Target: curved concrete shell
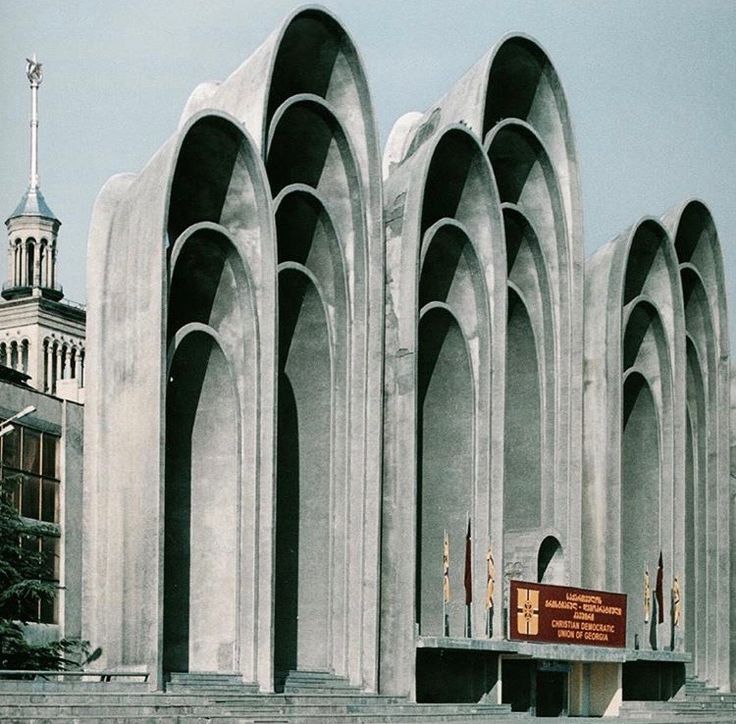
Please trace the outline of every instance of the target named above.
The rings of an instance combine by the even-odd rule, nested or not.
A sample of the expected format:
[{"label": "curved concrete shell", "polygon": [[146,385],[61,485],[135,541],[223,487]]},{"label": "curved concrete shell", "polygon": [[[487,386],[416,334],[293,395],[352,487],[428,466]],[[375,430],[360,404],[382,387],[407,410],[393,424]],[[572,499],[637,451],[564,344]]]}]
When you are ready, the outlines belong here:
[{"label": "curved concrete shell", "polygon": [[[251,681],[270,675],[270,636],[255,629],[270,610],[270,525],[264,537],[256,522],[272,515],[273,366],[275,353],[275,267],[273,222],[265,171],[256,149],[237,122],[225,114],[213,112],[194,115],[137,177],[109,183],[98,198],[91,232],[90,277],[103,279],[90,290],[97,302],[91,315],[90,338],[101,365],[86,412],[99,454],[85,472],[89,491],[97,499],[87,537],[88,589],[106,591],[105,601],[87,608],[85,628],[110,642],[105,651],[106,666],[146,667],[154,673],[174,660],[174,668],[240,671]],[[212,526],[222,524],[220,509],[228,510],[226,537],[209,550]],[[202,448],[202,429],[223,429],[221,453],[211,440]],[[229,590],[220,608],[211,605],[210,588]],[[233,481],[231,488],[208,493],[222,477]],[[261,550],[262,556],[241,561],[239,550]],[[211,633],[219,617],[225,622],[219,634]],[[214,411],[237,425],[221,425]],[[131,280],[135,280],[136,294],[130,294]],[[191,530],[184,539],[174,533]],[[117,335],[104,333],[115,326]]]},{"label": "curved concrete shell", "polygon": [[[525,380],[510,377],[506,395],[507,420],[505,489],[507,542],[504,563],[525,576],[535,575],[543,539],[551,535],[560,541],[565,563],[557,569],[560,583],[579,581],[579,519],[576,506],[568,505],[580,495],[582,300],[582,216],[576,155],[565,95],[556,73],[545,51],[531,37],[515,34],[503,38],[454,85],[451,91],[421,116],[408,114],[398,121],[389,141],[384,166],[390,174],[396,172],[449,123],[462,123],[480,137],[489,156],[504,208],[509,264],[508,296],[521,303],[510,304],[508,352],[514,365],[517,359],[536,360],[535,370],[530,367]],[[554,470],[554,475],[541,475],[541,471]]]},{"label": "curved concrete shell", "polygon": [[[381,690],[407,695],[415,685],[415,626],[421,636],[443,636],[441,607],[442,571],[433,562],[441,552],[446,530],[452,557],[460,561],[469,514],[473,532],[475,560],[483,560],[491,540],[498,555],[503,555],[502,476],[503,385],[506,302],[506,266],[501,208],[492,170],[477,136],[461,125],[448,126],[393,173],[386,183],[386,231],[387,263],[386,352],[381,631]],[[462,567],[456,562],[449,584],[455,592],[447,607],[451,634],[463,636]],[[474,637],[485,635],[484,609],[477,607],[471,625]],[[482,601],[484,581],[475,579],[476,599]],[[496,631],[501,631],[500,609],[497,613]]]},{"label": "curved concrete shell", "polygon": [[727,315],[724,273],[720,243],[710,211],[701,200],[688,200],[664,216],[663,223],[670,229],[679,265],[684,307],[687,367],[685,516],[683,537],[685,544],[685,578],[690,583],[684,590],[686,650],[694,652],[693,673],[720,686],[729,684],[727,637],[717,634],[722,620],[722,602],[729,598],[729,554],[730,550],[728,470],[729,449],[727,412],[729,383]]},{"label": "curved concrete shell", "polygon": [[[160,498],[151,484],[135,501],[145,506],[143,533],[134,544],[123,534],[100,555],[100,566],[131,566],[149,551],[148,564],[160,591],[122,595],[110,612],[90,612],[90,630],[106,619],[138,629],[125,652],[108,651],[109,665],[144,666],[157,671],[234,671],[265,689],[282,685],[291,671],[323,669],[372,690],[376,687],[383,291],[380,171],[372,108],[360,60],[350,38],[333,15],[312,6],[297,11],[225,82],[201,84],[189,99],[176,135],[120,196],[112,213],[105,193],[92,232],[91,276],[116,273],[99,288],[100,320],[92,314],[91,332],[100,360],[132,360],[145,349],[161,351],[132,373],[104,369],[90,403],[90,427],[98,427],[100,402],[113,396],[128,413],[146,400],[160,400],[160,408],[140,430],[140,467],[125,473],[134,488],[144,483],[144,470],[164,472]],[[202,431],[219,428],[224,416],[239,422],[218,444],[200,445]],[[114,323],[112,315],[136,337],[123,348],[99,331]],[[145,286],[125,308],[110,302],[131,278]],[[109,410],[110,436],[95,441],[106,452],[126,423]],[[207,607],[206,590],[223,590],[223,604]],[[126,471],[133,461],[114,467],[125,446],[110,454],[110,470]],[[92,490],[107,472],[97,467],[88,476]],[[142,615],[152,636],[137,641]],[[209,535],[216,523],[223,531],[216,543]],[[136,516],[125,513],[115,525],[128,525]],[[120,571],[101,571],[101,576],[125,578]],[[229,511],[216,522],[213,510]],[[214,479],[234,481],[215,487]]]},{"label": "curved concrete shell", "polygon": [[[671,696],[687,672],[722,689],[728,686],[732,648],[723,611],[734,617],[728,470],[728,345],[723,261],[713,221],[705,204],[691,199],[660,219],[646,217],[583,263],[580,183],[567,102],[545,50],[524,35],[506,36],[425,113],[407,113],[394,124],[380,168],[374,116],[362,63],[350,36],[327,10],[310,6],[295,11],[227,80],[200,84],[187,101],[177,131],[139,174],[112,177],[96,200],[89,239],[89,350],[92,359],[86,403],[83,631],[103,647],[102,667],[149,672],[157,689],[173,674],[237,677],[263,691],[350,688],[428,701],[502,702],[519,711],[534,705],[537,677],[554,682],[556,705],[579,715],[613,713],[623,699]],[[510,581],[598,588],[628,595],[626,646],[592,649],[587,643],[608,641],[587,608],[558,630],[602,633],[583,642],[532,640],[533,598],[509,602]],[[651,599],[660,571],[666,596],[660,612]],[[676,625],[675,596],[681,594],[685,613]]]},{"label": "curved concrete shell", "polygon": [[[681,520],[683,512],[684,408],[685,358],[682,295],[675,251],[668,232],[655,220],[647,218],[590,257],[586,271],[586,304],[584,468],[582,547],[583,582],[590,587],[624,591],[628,597],[628,645],[656,648],[670,646],[673,633],[669,619],[657,627],[653,615],[645,622],[643,595],[645,571],[654,580],[660,551],[669,582],[684,569]],[[683,642],[677,639],[675,646],[682,651]]]}]

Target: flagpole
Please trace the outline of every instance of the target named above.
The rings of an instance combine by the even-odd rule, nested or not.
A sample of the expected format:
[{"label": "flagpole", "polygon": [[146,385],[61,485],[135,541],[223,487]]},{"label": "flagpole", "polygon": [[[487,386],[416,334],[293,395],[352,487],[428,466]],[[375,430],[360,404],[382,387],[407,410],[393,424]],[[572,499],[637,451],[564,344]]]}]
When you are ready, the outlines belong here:
[{"label": "flagpole", "polygon": [[466,612],[465,635],[468,639],[472,637],[471,607],[472,607],[472,552],[471,523],[469,511],[466,511],[467,529],[466,540],[465,563],[465,576],[464,574]]},{"label": "flagpole", "polygon": [[443,633],[444,637],[449,637],[450,633],[449,628],[449,619],[447,609],[447,605],[449,597],[449,541],[447,531],[445,528],[443,542],[443,576],[442,599]]}]

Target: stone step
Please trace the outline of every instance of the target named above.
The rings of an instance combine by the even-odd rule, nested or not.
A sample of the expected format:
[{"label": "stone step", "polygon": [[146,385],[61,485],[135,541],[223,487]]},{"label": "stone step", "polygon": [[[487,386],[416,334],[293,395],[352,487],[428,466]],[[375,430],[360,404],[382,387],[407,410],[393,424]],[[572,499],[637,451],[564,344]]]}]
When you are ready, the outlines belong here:
[{"label": "stone step", "polygon": [[302,715],[316,715],[320,714],[326,717],[346,714],[350,715],[366,713],[372,715],[387,714],[412,714],[416,716],[428,714],[433,715],[462,713],[466,715],[477,714],[483,714],[487,716],[506,713],[510,711],[507,705],[485,704],[481,705],[463,704],[416,704],[408,702],[401,704],[370,704],[360,705],[324,703],[289,705],[270,703],[255,705],[244,702],[240,704],[234,704],[227,707],[228,713],[238,713],[244,715],[269,711],[292,717]]},{"label": "stone step", "polygon": [[173,704],[186,706],[200,704],[211,700],[199,694],[188,695],[153,692],[144,693],[102,692],[86,693],[79,691],[74,692],[24,693],[12,692],[0,692],[0,703],[10,705],[22,705],[43,704],[51,702],[66,706],[72,706],[78,704],[85,704],[91,701],[98,702],[102,706],[139,703],[146,705],[155,705],[161,703]]},{"label": "stone step", "polygon": [[136,724],[179,724],[183,722],[190,724],[292,724],[289,720],[281,718],[245,718],[234,716],[159,716],[146,715],[136,716],[131,715],[123,717],[117,716],[110,716],[102,715],[49,718],[27,717],[15,717],[2,724],[93,724],[98,721],[107,724],[126,724],[132,722]]},{"label": "stone step", "polygon": [[115,704],[94,702],[80,703],[71,705],[55,702],[42,704],[38,703],[21,706],[13,705],[6,705],[4,701],[0,703],[0,721],[4,721],[7,717],[22,714],[26,716],[51,717],[58,716],[85,716],[102,711],[106,714],[118,716],[133,715],[187,715],[194,714],[204,716],[211,714],[213,710],[228,714],[228,711],[204,702],[193,705],[182,705],[171,703],[166,703],[147,705],[139,703]]},{"label": "stone step", "polygon": [[248,701],[255,704],[263,702],[293,705],[323,703],[347,703],[356,705],[387,704],[401,704],[409,702],[408,697],[368,693],[350,690],[333,693],[324,693],[313,691],[298,693],[268,693],[239,695],[233,694],[221,695],[211,698],[215,703],[222,704],[237,703],[243,701]]}]

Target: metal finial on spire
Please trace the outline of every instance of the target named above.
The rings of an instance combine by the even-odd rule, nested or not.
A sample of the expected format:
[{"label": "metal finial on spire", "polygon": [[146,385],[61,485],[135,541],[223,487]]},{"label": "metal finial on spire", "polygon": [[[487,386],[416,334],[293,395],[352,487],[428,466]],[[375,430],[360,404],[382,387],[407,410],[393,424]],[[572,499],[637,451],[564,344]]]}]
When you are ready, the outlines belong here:
[{"label": "metal finial on spire", "polygon": [[38,188],[39,181],[38,172],[38,90],[39,86],[42,81],[42,64],[38,62],[35,53],[32,59],[26,58],[26,74],[31,87],[31,144],[30,189],[34,190]]}]

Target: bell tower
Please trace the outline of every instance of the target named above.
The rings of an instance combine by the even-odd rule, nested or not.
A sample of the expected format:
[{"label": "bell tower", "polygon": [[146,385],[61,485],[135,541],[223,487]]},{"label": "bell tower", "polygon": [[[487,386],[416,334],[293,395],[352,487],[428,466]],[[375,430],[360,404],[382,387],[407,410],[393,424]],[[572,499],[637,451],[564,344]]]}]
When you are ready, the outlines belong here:
[{"label": "bell tower", "polygon": [[7,300],[28,297],[42,297],[56,301],[62,300],[63,291],[56,278],[57,237],[61,223],[50,209],[40,190],[38,167],[38,93],[42,78],[42,64],[37,61],[34,53],[33,59],[27,59],[26,72],[31,92],[30,146],[30,175],[28,188],[16,208],[5,223],[8,231],[8,266],[7,281],[3,284],[2,295]]},{"label": "bell tower", "polygon": [[84,391],[86,310],[83,305],[64,298],[63,290],[57,279],[57,240],[61,223],[49,207],[40,191],[38,155],[38,93],[42,78],[42,66],[35,56],[27,60],[25,70],[31,93],[30,144],[30,170],[28,187],[16,208],[5,222],[8,233],[8,256],[7,279],[2,286],[0,305],[0,365],[14,370],[20,383],[54,396],[83,403]]}]

